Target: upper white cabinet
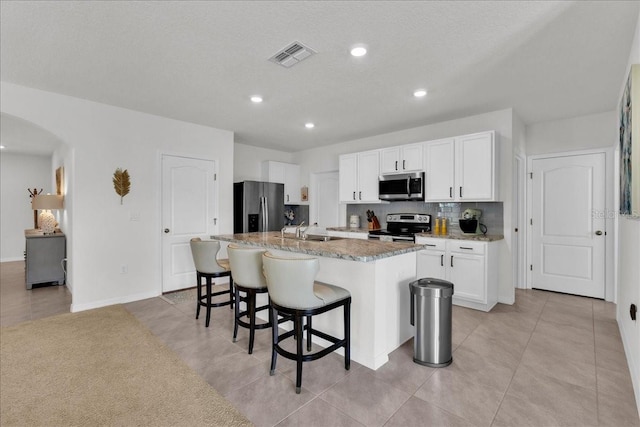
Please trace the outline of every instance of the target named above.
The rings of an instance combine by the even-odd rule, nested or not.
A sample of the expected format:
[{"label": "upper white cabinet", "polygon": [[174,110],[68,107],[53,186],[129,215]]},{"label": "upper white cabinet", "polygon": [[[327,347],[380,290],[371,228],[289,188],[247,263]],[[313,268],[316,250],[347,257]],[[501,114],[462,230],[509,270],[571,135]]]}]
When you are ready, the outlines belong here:
[{"label": "upper white cabinet", "polygon": [[425,201],[431,202],[438,201],[499,201],[496,173],[496,150],[495,131],[490,131],[429,142],[425,143],[425,153],[424,158],[426,173]]},{"label": "upper white cabinet", "polygon": [[284,184],[284,204],[300,204],[301,200],[300,187],[300,165],[274,161],[264,161],[262,164],[262,178],[264,181]]},{"label": "upper white cabinet", "polygon": [[423,170],[423,143],[416,143],[382,149],[380,153],[380,162],[381,168],[380,173],[385,174],[419,171]]},{"label": "upper white cabinet", "polygon": [[378,196],[378,178],[380,171],[380,154],[378,150],[342,155],[339,158],[339,190],[340,202],[355,203],[380,203]]}]

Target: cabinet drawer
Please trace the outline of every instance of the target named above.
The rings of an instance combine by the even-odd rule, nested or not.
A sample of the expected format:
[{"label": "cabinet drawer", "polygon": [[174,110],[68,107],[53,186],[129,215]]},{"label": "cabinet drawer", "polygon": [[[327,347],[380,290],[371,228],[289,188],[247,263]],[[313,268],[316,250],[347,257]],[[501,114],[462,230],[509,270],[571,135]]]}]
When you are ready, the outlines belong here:
[{"label": "cabinet drawer", "polygon": [[425,250],[426,249],[432,249],[440,250],[444,251],[445,249],[447,240],[445,239],[432,238],[422,237],[416,237],[416,244],[421,244],[426,246]]},{"label": "cabinet drawer", "polygon": [[484,254],[486,251],[486,243],[484,242],[463,241],[459,241],[451,240],[449,243],[449,250],[452,252],[457,252],[471,254]]}]

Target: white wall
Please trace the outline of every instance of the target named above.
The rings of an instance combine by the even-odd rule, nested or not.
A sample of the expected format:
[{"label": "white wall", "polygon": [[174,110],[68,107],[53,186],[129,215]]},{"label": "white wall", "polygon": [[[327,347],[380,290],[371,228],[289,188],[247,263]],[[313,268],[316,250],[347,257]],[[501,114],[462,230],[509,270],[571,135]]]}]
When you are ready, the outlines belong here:
[{"label": "white wall", "polygon": [[616,111],[612,111],[566,119],[539,123],[526,126],[526,155],[546,154],[579,150],[612,147],[612,136],[611,129],[616,126]]},{"label": "white wall", "polygon": [[[292,162],[301,165],[301,185],[309,186],[309,174],[314,173],[338,170],[338,156],[343,154],[398,145],[432,140],[490,130],[496,130],[499,147],[499,170],[500,194],[504,209],[504,242],[502,240],[499,302],[512,304],[514,300],[514,291],[511,265],[512,261],[512,190],[513,152],[512,125],[514,114],[510,108],[460,119],[437,123],[390,133],[354,140],[332,145],[294,153]],[[521,145],[523,141],[516,141],[517,146]]]},{"label": "white wall", "polygon": [[287,152],[251,146],[239,143],[235,143],[234,165],[234,182],[239,182],[247,180],[262,180],[261,165],[262,161],[268,160],[277,161],[288,163],[292,163],[293,154]]},{"label": "white wall", "polygon": [[[640,415],[640,320],[632,321],[629,314],[630,305],[634,304],[640,308],[640,265],[638,261],[640,257],[640,215],[634,218],[620,216],[618,220],[618,258],[617,309],[617,321],[619,326],[634,387],[637,407]],[[635,37],[629,57],[627,69],[622,79],[619,100],[621,96],[631,65],[640,63],[640,14],[639,14],[635,32]],[[618,129],[615,125],[612,129],[618,137]],[[620,185],[615,185],[617,194]],[[640,171],[632,171],[638,174]]]},{"label": "white wall", "polygon": [[[217,160],[220,196],[218,232],[229,233],[233,231],[232,202],[233,162],[233,132],[226,131],[160,117],[2,82],[0,93],[0,106],[2,112],[21,118],[41,127],[55,135],[68,146],[68,151],[59,154],[57,161],[65,163],[65,172],[69,171],[68,192],[71,202],[65,205],[65,213],[71,222],[72,234],[68,250],[69,268],[68,280],[73,286],[72,312],[80,310],[155,296],[161,294],[161,245],[160,154],[166,153]],[[131,191],[122,204],[112,185],[112,175],[117,167],[128,169],[131,176]],[[130,221],[130,213],[138,213],[141,221]],[[128,274],[120,274],[121,264],[128,264]]]},{"label": "white wall", "polygon": [[0,155],[0,243],[0,262],[24,260],[23,254],[25,247],[24,230],[34,228],[33,213],[31,202],[27,189],[43,189],[42,194],[55,194],[55,186],[52,186],[51,168],[52,162],[51,156],[18,154],[3,151]]}]

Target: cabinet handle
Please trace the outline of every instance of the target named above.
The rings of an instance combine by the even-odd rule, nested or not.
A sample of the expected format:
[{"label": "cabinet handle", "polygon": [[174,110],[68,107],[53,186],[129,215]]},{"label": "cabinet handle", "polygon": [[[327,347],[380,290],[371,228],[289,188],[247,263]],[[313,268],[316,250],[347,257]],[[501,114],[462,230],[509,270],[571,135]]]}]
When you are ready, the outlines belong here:
[{"label": "cabinet handle", "polygon": [[452,191],[452,187],[450,187],[450,198],[453,198]]},{"label": "cabinet handle", "polygon": [[459,247],[460,249],[469,250],[473,250],[473,248],[471,247]]},{"label": "cabinet handle", "polygon": [[289,196],[287,193],[287,202],[289,202]]},{"label": "cabinet handle", "polygon": [[353,200],[356,200],[356,193],[354,190],[353,195]]},{"label": "cabinet handle", "polygon": [[403,160],[403,170],[407,169],[406,168],[406,160]]},{"label": "cabinet handle", "polygon": [[442,254],[441,257],[441,266],[444,266],[443,261],[444,263],[443,259],[444,261],[444,254]]},{"label": "cabinet handle", "polygon": [[164,231],[164,233],[168,234],[170,231],[170,229],[169,228],[165,228]]},{"label": "cabinet handle", "polygon": [[453,262],[453,260],[454,256],[452,255],[451,254],[450,266],[453,267],[454,267]]},{"label": "cabinet handle", "polygon": [[398,161],[395,161],[395,169],[397,172],[398,168]]},{"label": "cabinet handle", "polygon": [[359,195],[359,200],[362,200],[362,193],[360,190]]},{"label": "cabinet handle", "polygon": [[425,246],[434,247],[438,246],[435,244],[425,244]]},{"label": "cabinet handle", "polygon": [[462,197],[462,186],[460,186],[459,189],[459,196]]}]

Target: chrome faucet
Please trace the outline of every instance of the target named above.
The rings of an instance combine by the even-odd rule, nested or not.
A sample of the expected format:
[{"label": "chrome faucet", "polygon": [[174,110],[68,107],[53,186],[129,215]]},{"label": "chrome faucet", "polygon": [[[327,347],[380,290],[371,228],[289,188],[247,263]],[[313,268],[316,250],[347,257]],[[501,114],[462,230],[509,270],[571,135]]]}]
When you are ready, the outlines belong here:
[{"label": "chrome faucet", "polygon": [[282,228],[281,231],[281,238],[284,239],[284,234],[287,228],[287,226],[286,226]]}]

